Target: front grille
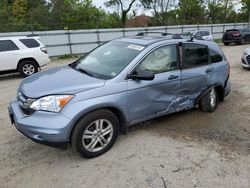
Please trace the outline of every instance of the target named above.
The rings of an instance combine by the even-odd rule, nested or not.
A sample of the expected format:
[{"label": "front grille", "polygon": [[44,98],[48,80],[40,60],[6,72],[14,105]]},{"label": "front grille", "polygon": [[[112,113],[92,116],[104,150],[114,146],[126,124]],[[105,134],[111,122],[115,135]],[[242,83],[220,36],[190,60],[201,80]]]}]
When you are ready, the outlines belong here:
[{"label": "front grille", "polygon": [[248,62],[249,65],[250,63],[250,56],[249,54],[246,58]]},{"label": "front grille", "polygon": [[35,99],[31,99],[29,98],[19,91],[18,90],[17,97],[18,103],[20,108],[25,115],[31,115],[34,111],[34,110],[30,108],[31,104],[35,101]]}]

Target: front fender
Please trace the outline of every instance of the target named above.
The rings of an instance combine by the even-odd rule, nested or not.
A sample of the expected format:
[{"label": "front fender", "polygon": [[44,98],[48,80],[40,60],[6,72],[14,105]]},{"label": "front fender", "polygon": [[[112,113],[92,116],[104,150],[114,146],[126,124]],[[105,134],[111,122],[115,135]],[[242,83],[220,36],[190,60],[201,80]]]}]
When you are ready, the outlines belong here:
[{"label": "front fender", "polygon": [[[106,108],[113,108],[119,111],[123,116],[125,123],[125,125],[128,121],[128,115],[126,97],[124,96],[122,97],[120,92],[120,94],[110,95],[97,98],[89,99],[90,100],[77,101],[71,104],[67,105],[67,109],[63,109],[62,113],[67,117],[71,119],[71,121],[68,133],[68,137],[69,137],[74,126],[79,119],[85,115],[95,110]],[[114,101],[115,102],[110,102],[110,101]],[[126,94],[125,92],[124,95]]]}]

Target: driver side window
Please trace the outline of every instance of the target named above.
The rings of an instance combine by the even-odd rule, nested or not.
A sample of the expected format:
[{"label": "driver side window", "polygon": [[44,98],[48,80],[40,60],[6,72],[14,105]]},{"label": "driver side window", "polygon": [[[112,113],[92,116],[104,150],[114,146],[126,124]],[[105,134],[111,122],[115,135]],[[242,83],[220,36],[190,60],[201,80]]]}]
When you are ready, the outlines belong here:
[{"label": "driver side window", "polygon": [[136,68],[136,72],[137,72],[141,70],[151,71],[155,73],[155,74],[160,73],[171,71],[178,69],[177,49],[177,47],[174,43],[173,45],[164,46],[157,49],[150,53]]}]

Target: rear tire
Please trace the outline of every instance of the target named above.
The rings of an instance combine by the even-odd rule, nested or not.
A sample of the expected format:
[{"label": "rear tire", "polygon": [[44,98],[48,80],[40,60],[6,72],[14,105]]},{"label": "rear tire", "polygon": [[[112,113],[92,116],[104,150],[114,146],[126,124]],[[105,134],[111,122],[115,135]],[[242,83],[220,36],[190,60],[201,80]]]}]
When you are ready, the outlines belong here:
[{"label": "rear tire", "polygon": [[35,64],[37,63],[31,60],[25,60],[21,62],[20,63],[18,67],[18,72],[24,77],[30,76],[31,75],[37,72],[38,72],[38,68],[39,68],[37,64]]},{"label": "rear tire", "polygon": [[242,38],[240,42],[241,45],[245,45],[246,43],[246,42],[245,38]]},{"label": "rear tire", "polygon": [[218,94],[215,88],[211,88],[201,99],[200,103],[201,111],[206,112],[211,112],[215,111],[216,107],[217,109],[218,101]]},{"label": "rear tire", "polygon": [[224,41],[224,45],[227,46],[231,43],[225,42]]},{"label": "rear tire", "polygon": [[116,140],[118,136],[119,123],[117,118],[115,114],[114,114],[108,110],[102,109],[104,110],[98,110],[88,114],[80,119],[76,124],[71,136],[71,144],[73,148],[76,152],[81,154],[81,156],[87,158],[91,158],[96,157],[105,153],[112,147]]}]

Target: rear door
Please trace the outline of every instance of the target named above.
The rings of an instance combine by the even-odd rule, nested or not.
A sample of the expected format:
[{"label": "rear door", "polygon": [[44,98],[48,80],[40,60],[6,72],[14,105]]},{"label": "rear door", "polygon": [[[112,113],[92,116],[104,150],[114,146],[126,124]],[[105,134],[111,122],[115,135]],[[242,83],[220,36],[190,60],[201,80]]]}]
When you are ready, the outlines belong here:
[{"label": "rear door", "polygon": [[211,66],[209,63],[209,58],[208,49],[206,45],[199,44],[192,42],[188,43],[184,43],[182,46],[182,66],[181,81],[180,94],[178,98],[179,110],[182,110],[186,108],[190,108],[194,106],[195,99],[206,89],[209,87],[210,83],[209,78],[209,74],[213,71]]},{"label": "rear door", "polygon": [[147,55],[136,67],[132,72],[136,72],[141,70],[145,70],[154,72],[155,76],[154,80],[150,81],[138,80],[127,80],[128,88],[128,98],[129,114],[130,120],[134,123],[149,119],[157,116],[176,111],[176,100],[179,93],[180,85],[180,80],[179,57],[178,48],[177,44],[171,44],[158,47]]},{"label": "rear door", "polygon": [[16,45],[12,40],[0,40],[0,71],[16,69],[19,57],[19,49]]}]

